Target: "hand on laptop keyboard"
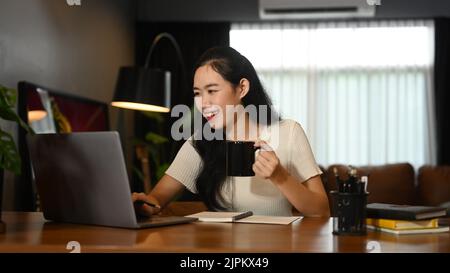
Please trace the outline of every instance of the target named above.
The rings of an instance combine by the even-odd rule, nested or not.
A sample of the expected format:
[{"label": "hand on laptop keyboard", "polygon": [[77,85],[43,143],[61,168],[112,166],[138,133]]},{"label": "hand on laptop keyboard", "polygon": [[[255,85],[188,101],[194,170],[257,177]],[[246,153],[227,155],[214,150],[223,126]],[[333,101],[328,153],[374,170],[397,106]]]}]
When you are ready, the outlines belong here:
[{"label": "hand on laptop keyboard", "polygon": [[[161,209],[160,209],[158,201],[153,197],[145,194],[143,193],[139,193],[133,192],[132,195],[132,199],[134,203],[135,209],[137,215],[140,216],[150,217],[151,215],[159,213]],[[152,206],[148,204],[154,204],[156,206]]]}]

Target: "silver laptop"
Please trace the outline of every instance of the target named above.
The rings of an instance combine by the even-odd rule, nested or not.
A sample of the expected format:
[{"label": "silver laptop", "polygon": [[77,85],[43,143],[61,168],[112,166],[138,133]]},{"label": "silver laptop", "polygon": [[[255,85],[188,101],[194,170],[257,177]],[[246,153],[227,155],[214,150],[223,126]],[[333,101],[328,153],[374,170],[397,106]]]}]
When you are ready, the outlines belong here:
[{"label": "silver laptop", "polygon": [[192,222],[195,218],[172,216],[153,216],[139,221],[136,216],[121,145],[119,136],[117,132],[82,132],[84,133],[61,134],[39,134],[26,136],[38,193],[40,197],[41,206],[45,218],[52,221],[128,228],[144,228]]}]

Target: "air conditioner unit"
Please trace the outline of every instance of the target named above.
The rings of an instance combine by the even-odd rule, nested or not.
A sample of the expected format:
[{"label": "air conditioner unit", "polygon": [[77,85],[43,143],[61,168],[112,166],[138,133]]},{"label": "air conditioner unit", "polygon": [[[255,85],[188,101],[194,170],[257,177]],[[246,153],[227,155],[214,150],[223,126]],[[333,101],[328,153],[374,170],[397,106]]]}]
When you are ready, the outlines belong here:
[{"label": "air conditioner unit", "polygon": [[259,0],[259,13],[261,19],[321,19],[342,18],[373,17],[375,14],[375,9],[377,4],[378,6],[381,0]]}]

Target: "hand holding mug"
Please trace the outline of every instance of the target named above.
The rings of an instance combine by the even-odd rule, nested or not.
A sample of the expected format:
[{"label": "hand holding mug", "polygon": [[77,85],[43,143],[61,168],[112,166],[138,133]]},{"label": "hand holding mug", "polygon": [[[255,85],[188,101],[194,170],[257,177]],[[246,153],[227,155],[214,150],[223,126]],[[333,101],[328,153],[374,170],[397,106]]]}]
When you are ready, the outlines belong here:
[{"label": "hand holding mug", "polygon": [[280,161],[276,154],[270,146],[264,141],[257,141],[253,146],[260,148],[260,150],[255,159],[255,163],[254,163],[252,168],[256,175],[265,179],[269,179],[274,180],[281,177],[286,171],[280,163]]}]

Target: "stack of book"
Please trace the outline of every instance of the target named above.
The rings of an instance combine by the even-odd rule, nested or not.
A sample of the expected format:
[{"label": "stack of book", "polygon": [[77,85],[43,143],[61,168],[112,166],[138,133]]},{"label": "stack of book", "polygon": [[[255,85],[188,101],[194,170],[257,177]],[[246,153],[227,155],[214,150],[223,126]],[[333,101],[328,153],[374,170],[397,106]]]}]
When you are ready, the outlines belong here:
[{"label": "stack of book", "polygon": [[430,233],[449,232],[449,226],[439,226],[438,221],[438,217],[446,216],[447,212],[446,208],[419,206],[399,205],[378,203],[367,204],[367,217],[366,222],[368,230],[369,229],[397,234],[411,234]]}]

